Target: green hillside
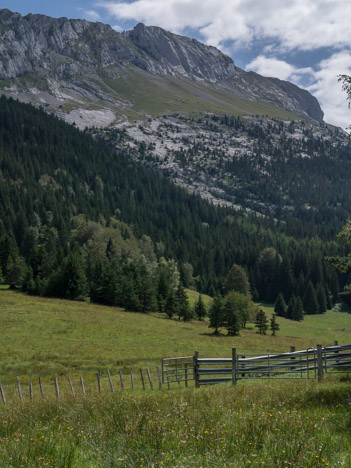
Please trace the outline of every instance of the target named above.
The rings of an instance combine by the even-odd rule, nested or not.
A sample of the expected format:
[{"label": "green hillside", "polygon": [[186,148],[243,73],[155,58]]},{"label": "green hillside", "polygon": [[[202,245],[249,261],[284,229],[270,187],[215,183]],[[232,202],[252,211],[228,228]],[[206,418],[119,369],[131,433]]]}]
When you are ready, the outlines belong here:
[{"label": "green hillside", "polygon": [[94,375],[98,369],[109,369],[114,373],[121,369],[126,374],[133,370],[148,366],[154,370],[164,357],[193,355],[195,349],[203,356],[218,357],[231,356],[231,347],[236,347],[239,352],[252,353],[289,351],[291,344],[298,349],[305,349],[318,343],[329,345],[338,340],[340,344],[351,344],[351,314],[329,311],[321,316],[306,316],[304,322],[295,322],[279,317],[280,330],[276,337],[257,334],[254,325],[249,323],[246,330],[241,330],[239,337],[227,337],[225,331],[219,336],[213,336],[213,330],[208,328],[208,322],[193,321],[189,323],[180,322],[176,319],[170,320],[161,314],[148,315],[132,312],[126,312],[119,308],[56,299],[32,297],[20,293],[2,289],[0,293],[0,326],[3,331],[0,338],[2,352],[0,361],[1,379],[11,380],[18,375],[28,376],[71,375]]}]

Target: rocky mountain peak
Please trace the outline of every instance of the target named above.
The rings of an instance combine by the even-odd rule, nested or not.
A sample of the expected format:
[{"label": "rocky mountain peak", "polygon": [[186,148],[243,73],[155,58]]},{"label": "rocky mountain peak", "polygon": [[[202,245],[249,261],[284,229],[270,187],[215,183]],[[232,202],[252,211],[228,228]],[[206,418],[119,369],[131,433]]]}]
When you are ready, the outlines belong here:
[{"label": "rocky mountain peak", "polygon": [[138,49],[142,50],[148,57],[157,62],[158,66],[149,66],[149,71],[152,72],[156,71],[167,74],[178,74],[189,76],[214,82],[220,80],[235,76],[235,68],[233,60],[214,47],[205,45],[194,39],[174,34],[167,31],[159,27],[151,26],[148,27],[140,23],[132,30],[127,32],[126,35]]},{"label": "rocky mountain peak", "polygon": [[[106,79],[127,79],[133,67],[146,80],[153,82],[156,77],[171,77],[187,93],[193,93],[193,88],[189,91],[189,81],[203,84],[206,88],[204,92],[197,90],[199,99],[210,100],[213,105],[219,106],[227,100],[211,95],[211,90],[224,92],[243,100],[257,102],[267,102],[294,114],[321,122],[323,118],[323,113],[316,99],[307,92],[289,83],[243,71],[235,66],[233,60],[214,47],[206,45],[194,39],[174,34],[156,26],[146,26],[140,22],[133,30],[121,33],[115,31],[108,25],[78,19],[52,18],[43,15],[29,14],[24,17],[3,8],[0,12],[0,88],[9,90],[7,94],[35,102],[46,103],[54,109],[62,106],[62,102],[68,99],[71,105],[99,105],[103,110],[107,108],[113,111],[116,104],[121,103],[122,107],[132,106],[132,95],[117,83],[106,82]],[[183,102],[184,98],[165,95],[165,107],[171,99]],[[2,80],[11,80],[11,85],[2,85]],[[174,89],[167,87],[167,93],[174,93]]]}]

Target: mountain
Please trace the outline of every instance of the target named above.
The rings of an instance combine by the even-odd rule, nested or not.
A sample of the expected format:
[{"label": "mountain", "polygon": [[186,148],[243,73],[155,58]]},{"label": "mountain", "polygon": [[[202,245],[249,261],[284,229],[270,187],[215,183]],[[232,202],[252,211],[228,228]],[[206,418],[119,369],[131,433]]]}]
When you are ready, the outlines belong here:
[{"label": "mountain", "polygon": [[81,127],[94,125],[104,126],[121,121],[160,116],[166,113],[200,111],[225,112],[248,115],[258,114],[284,118],[307,118],[317,122],[323,122],[323,113],[316,99],[307,92],[290,83],[273,78],[265,78],[255,73],[248,73],[235,66],[233,60],[215,48],[202,44],[196,40],[170,33],[158,27],[148,27],[139,23],[133,30],[121,33],[115,31],[108,25],[80,20],[58,19],[32,14],[25,16],[3,9],[0,13],[0,89],[4,94],[18,97],[22,101],[40,104],[60,115],[70,122],[75,122]]}]

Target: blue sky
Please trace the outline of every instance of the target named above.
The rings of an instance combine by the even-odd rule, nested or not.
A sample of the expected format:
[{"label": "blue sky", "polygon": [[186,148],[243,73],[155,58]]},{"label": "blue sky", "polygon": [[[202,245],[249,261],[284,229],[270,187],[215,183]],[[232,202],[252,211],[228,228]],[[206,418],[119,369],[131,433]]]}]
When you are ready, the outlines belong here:
[{"label": "blue sky", "polygon": [[348,108],[346,98],[337,79],[338,74],[351,74],[351,0],[254,0],[133,0],[125,1],[85,0],[61,0],[57,2],[37,0],[1,0],[0,6],[24,14],[31,12],[57,17],[81,18],[110,24],[118,31],[132,28],[137,22],[143,22],[148,25],[156,25],[177,33],[192,36],[208,44],[216,46],[233,58],[236,65],[246,70],[252,70],[266,76],[273,76],[290,81],[307,89],[317,97],[325,113],[325,121],[346,128],[351,124],[351,112]]}]

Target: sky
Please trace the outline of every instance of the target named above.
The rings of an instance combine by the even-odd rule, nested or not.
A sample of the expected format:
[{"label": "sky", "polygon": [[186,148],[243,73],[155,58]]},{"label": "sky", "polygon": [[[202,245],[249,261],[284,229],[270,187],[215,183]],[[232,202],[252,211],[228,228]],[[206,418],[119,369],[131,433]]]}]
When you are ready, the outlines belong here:
[{"label": "sky", "polygon": [[40,13],[55,17],[82,18],[92,21],[100,21],[111,25],[118,31],[131,29],[139,22],[149,25],[159,26],[173,32],[193,37],[209,45],[215,46],[233,58],[235,64],[247,71],[254,71],[265,76],[272,76],[289,81],[310,91],[319,101],[325,114],[324,118],[326,122],[345,128],[351,125],[351,111],[348,107],[346,95],[337,76],[341,74],[351,74],[351,0],[146,0],[61,0],[57,2],[38,0],[0,0],[0,8],[8,8],[21,14]]}]

